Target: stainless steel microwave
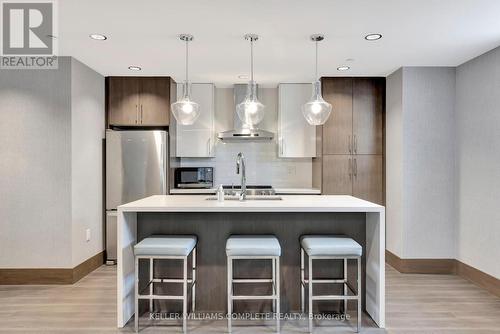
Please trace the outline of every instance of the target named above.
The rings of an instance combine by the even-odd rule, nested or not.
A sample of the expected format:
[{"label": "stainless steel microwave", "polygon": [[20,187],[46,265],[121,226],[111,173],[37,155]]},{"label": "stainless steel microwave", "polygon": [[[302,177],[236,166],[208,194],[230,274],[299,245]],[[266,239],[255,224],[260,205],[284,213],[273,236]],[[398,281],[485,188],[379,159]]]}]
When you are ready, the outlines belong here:
[{"label": "stainless steel microwave", "polygon": [[174,176],[174,188],[185,189],[194,189],[213,188],[213,167],[181,167],[175,169]]}]

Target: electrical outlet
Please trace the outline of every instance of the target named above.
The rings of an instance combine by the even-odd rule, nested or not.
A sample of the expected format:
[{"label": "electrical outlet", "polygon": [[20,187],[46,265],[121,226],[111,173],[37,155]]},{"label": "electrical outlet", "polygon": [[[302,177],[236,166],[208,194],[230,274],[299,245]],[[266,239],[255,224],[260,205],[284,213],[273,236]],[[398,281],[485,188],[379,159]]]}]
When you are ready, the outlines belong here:
[{"label": "electrical outlet", "polygon": [[91,231],[90,229],[86,229],[86,241],[89,242],[91,238]]},{"label": "electrical outlet", "polygon": [[294,166],[288,166],[287,169],[287,174],[290,175],[295,175],[296,173],[296,167]]}]

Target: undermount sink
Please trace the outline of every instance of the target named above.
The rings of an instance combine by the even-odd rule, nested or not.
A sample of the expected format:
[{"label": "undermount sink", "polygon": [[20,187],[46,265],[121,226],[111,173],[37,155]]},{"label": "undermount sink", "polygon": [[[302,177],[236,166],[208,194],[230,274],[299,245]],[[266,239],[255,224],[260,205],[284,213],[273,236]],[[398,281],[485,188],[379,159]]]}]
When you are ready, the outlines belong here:
[{"label": "undermount sink", "polygon": [[[252,200],[282,200],[282,196],[272,195],[247,195],[245,201]],[[239,196],[232,196],[234,195],[226,196],[228,195],[224,196],[224,200],[235,201],[239,201]],[[206,198],[206,200],[217,200],[217,196],[211,196]]]}]

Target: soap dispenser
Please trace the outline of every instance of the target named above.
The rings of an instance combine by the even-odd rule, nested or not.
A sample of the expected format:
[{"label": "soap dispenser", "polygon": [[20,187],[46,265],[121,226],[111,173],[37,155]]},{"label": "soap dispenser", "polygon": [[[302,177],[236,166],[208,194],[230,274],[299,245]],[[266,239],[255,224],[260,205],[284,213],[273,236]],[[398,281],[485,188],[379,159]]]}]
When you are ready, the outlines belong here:
[{"label": "soap dispenser", "polygon": [[222,185],[223,184],[219,185],[217,192],[217,198],[218,202],[224,202],[224,190]]}]

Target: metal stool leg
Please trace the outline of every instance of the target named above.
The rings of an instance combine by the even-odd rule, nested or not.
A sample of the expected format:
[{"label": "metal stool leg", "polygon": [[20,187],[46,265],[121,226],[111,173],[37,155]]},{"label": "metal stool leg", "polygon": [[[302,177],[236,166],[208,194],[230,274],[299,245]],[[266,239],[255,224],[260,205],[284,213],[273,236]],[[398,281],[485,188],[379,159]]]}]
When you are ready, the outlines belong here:
[{"label": "metal stool leg", "polygon": [[183,332],[186,333],[187,331],[187,255],[183,260]]},{"label": "metal stool leg", "polygon": [[312,333],[313,331],[313,298],[312,300],[313,294],[313,281],[312,264],[312,260],[309,256],[308,259],[308,305],[309,325],[309,332]]},{"label": "metal stool leg", "polygon": [[300,283],[301,287],[301,313],[304,313],[305,311],[305,300],[304,273],[304,250],[301,246],[301,260],[300,265],[301,277],[301,281]]},{"label": "metal stool leg", "polygon": [[196,287],[196,246],[193,250],[192,257],[192,285],[191,289],[192,297],[192,310],[193,314],[195,312],[196,298],[196,293],[195,295]]},{"label": "metal stool leg", "polygon": [[[343,280],[344,278],[343,291],[345,297],[347,294],[347,259],[343,259]],[[344,311],[344,315],[347,314],[347,303],[348,303],[347,299],[344,299],[343,303]]]},{"label": "metal stool leg", "polygon": [[361,305],[361,295],[362,297],[361,288],[361,259],[359,256],[357,259],[357,293],[358,297],[357,302],[357,318],[358,316],[357,323],[357,332],[359,332],[361,327],[361,318],[362,314]]},{"label": "metal stool leg", "polygon": [[232,269],[233,261],[231,257],[227,257],[227,284],[228,312],[228,332],[231,333],[232,329],[231,325],[232,309],[232,282],[233,276]]},{"label": "metal stool leg", "polygon": [[135,259],[135,307],[134,326],[135,332],[138,332],[139,314],[139,304],[138,306],[139,294],[138,290],[139,288],[139,264],[138,266],[139,261],[137,257]]},{"label": "metal stool leg", "polygon": [[[149,293],[151,297],[153,294],[153,287],[154,283],[152,282],[154,274],[153,273],[153,258],[150,258],[150,280]],[[149,302],[149,310],[151,314],[153,311],[153,299],[150,299]]]},{"label": "metal stool leg", "polygon": [[277,299],[275,300],[276,304],[277,327],[277,331],[279,334],[280,330],[280,261],[279,257],[276,257],[275,262],[276,260],[275,271],[276,269],[275,275],[275,279],[274,281],[276,288]]},{"label": "metal stool leg", "polygon": [[[276,291],[276,259],[274,258],[270,261],[272,261],[272,275],[273,293],[277,292]],[[273,299],[272,302],[272,312],[275,313],[276,311],[276,299]]]}]

